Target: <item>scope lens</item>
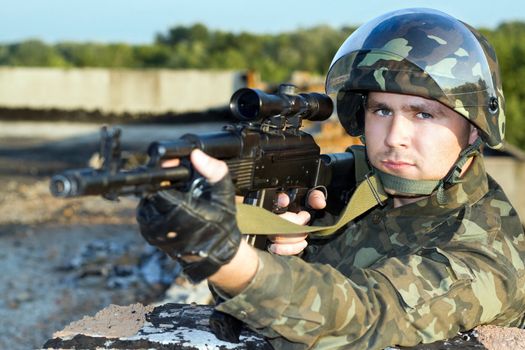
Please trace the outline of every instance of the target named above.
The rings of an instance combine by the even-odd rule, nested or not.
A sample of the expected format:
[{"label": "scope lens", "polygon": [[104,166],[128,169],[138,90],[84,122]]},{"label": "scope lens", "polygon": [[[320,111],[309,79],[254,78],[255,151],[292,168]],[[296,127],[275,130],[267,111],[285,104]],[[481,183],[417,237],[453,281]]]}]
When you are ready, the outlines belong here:
[{"label": "scope lens", "polygon": [[240,117],[245,120],[255,120],[258,118],[260,111],[260,101],[259,97],[255,91],[248,89],[244,90],[241,90],[239,94],[235,100],[236,105],[236,109]]}]

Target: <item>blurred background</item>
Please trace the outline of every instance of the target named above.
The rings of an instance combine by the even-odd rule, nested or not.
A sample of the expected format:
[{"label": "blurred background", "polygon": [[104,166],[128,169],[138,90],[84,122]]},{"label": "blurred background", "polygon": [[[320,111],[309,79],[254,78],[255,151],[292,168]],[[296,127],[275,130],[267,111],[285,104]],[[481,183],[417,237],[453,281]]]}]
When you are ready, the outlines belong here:
[{"label": "blurred background", "polygon": [[[485,1],[342,1],[248,1],[86,0],[4,0],[0,5],[0,263],[2,270],[0,277],[0,348],[22,349],[39,347],[57,331],[70,322],[94,313],[111,303],[126,305],[134,302],[153,303],[168,301],[206,303],[209,297],[204,287],[190,288],[177,277],[179,268],[142,242],[134,221],[135,198],[125,198],[115,203],[98,198],[58,199],[51,197],[48,190],[49,176],[62,170],[94,164],[97,157],[99,130],[102,125],[118,126],[123,129],[122,147],[131,152],[144,151],[150,142],[160,139],[174,139],[187,132],[199,133],[218,130],[232,119],[227,106],[232,93],[242,86],[273,92],[281,82],[293,83],[302,91],[323,92],[325,75],[332,57],[345,38],[360,24],[387,11],[408,7],[429,7],[444,11],[478,28],[495,46],[501,66],[507,106],[507,147],[501,152],[487,154],[487,170],[501,183],[522,217],[525,218],[525,114],[525,12],[521,3],[515,0]],[[305,129],[313,134],[325,153],[341,151],[356,141],[345,135],[335,117],[319,125],[307,124]]]}]

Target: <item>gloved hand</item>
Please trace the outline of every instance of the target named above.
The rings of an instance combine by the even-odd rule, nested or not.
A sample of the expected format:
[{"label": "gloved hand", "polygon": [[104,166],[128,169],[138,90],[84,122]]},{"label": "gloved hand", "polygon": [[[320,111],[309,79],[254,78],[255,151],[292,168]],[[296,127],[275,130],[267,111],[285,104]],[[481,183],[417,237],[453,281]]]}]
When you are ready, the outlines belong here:
[{"label": "gloved hand", "polygon": [[185,193],[169,190],[161,191],[140,201],[137,212],[137,218],[142,236],[151,244],[158,247],[173,258],[179,260],[185,274],[191,282],[196,283],[212,275],[223,265],[229,262],[238,250],[241,238],[241,234],[237,226],[235,215],[235,192],[229,173],[215,184],[207,184],[202,195],[196,197],[190,193]]}]

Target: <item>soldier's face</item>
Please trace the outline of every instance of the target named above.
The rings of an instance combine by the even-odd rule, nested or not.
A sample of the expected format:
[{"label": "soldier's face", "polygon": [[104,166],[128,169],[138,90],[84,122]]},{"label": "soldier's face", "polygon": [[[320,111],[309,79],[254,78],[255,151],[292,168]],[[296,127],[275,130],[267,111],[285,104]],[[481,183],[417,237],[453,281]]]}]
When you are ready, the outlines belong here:
[{"label": "soldier's face", "polygon": [[474,141],[477,136],[477,130],[464,118],[454,111],[436,101],[416,96],[389,93],[371,92],[368,96],[367,105],[365,111],[365,133],[368,156],[373,166],[384,172],[409,179],[418,180],[438,180],[445,176],[456,161],[461,150]]}]

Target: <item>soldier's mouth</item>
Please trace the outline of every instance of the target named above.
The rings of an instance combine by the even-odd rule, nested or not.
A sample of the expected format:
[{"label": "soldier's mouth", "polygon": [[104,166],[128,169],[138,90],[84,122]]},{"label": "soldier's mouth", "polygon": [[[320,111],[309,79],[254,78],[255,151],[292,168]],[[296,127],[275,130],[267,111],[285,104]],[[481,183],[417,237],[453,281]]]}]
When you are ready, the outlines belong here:
[{"label": "soldier's mouth", "polygon": [[381,163],[385,169],[393,171],[400,171],[404,170],[409,169],[415,166],[415,164],[408,162],[402,161],[386,160],[382,160]]}]

